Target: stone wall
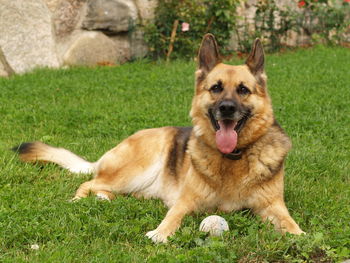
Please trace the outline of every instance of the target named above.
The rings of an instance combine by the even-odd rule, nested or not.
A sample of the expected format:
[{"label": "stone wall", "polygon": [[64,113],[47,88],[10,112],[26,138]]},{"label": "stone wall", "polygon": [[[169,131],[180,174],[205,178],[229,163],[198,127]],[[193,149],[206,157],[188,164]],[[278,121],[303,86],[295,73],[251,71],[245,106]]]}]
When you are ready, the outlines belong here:
[{"label": "stone wall", "polygon": [[[148,49],[144,40],[143,27],[153,20],[158,0],[0,0],[0,51],[2,48],[7,65],[17,73],[21,73],[29,71],[36,67],[56,67],[80,65],[109,65],[120,64],[135,58],[142,58],[147,54]],[[231,42],[231,49],[237,49],[240,35],[253,30],[256,9],[256,5],[260,0],[242,0],[237,9],[237,16],[242,18],[238,23],[237,30],[233,30]],[[310,36],[289,31],[282,43],[292,46],[307,44],[310,40]],[[287,8],[297,10],[297,0],[276,0],[276,4],[280,9]],[[0,62],[0,73],[4,71],[4,63]],[[347,38],[350,39],[350,31]]]},{"label": "stone wall", "polygon": [[15,73],[14,72],[10,65],[8,63],[6,57],[5,57],[3,52],[0,46],[0,77],[8,77]]},{"label": "stone wall", "polygon": [[[275,38],[277,35],[279,44],[292,47],[299,46],[307,46],[316,41],[320,43],[327,43],[326,38],[331,39],[336,33],[340,43],[349,43],[350,37],[350,25],[344,32],[338,33],[333,29],[329,31],[322,29],[322,39],[320,36],[320,29],[316,29],[315,25],[319,23],[319,18],[310,14],[310,8],[305,7],[305,2],[300,7],[300,0],[274,0],[275,8],[273,14],[273,27],[275,31]],[[239,44],[249,39],[254,38],[256,25],[258,25],[259,35],[265,45],[271,45],[271,32],[268,30],[259,30],[259,25],[261,26],[261,21],[258,21],[256,14],[260,11],[260,16],[263,9],[268,9],[268,6],[273,7],[272,1],[264,0],[241,0],[237,8],[237,16],[236,27],[232,34],[229,48],[235,50],[244,48]],[[330,0],[326,3],[321,3],[316,1],[307,1],[318,5],[318,7],[329,8],[335,7],[339,10],[344,8],[345,0]],[[276,34],[281,28],[281,22],[286,22],[288,19],[291,24],[296,23],[288,30],[284,31],[282,30]],[[269,15],[268,10],[265,15],[265,29],[267,26],[267,20]],[[350,19],[350,13],[348,13],[345,21]],[[260,4],[260,10],[257,9]]]},{"label": "stone wall", "polygon": [[51,20],[51,15],[45,3],[39,0],[25,0],[27,1],[15,0],[11,1],[5,0],[0,0],[0,45],[8,62],[17,73],[21,73],[32,69],[39,66],[59,67],[60,64],[56,51],[55,41],[53,36]]},{"label": "stone wall", "polygon": [[[230,48],[234,50],[240,49],[239,40],[241,40],[248,35],[254,36],[254,32],[255,16],[258,8],[257,7],[259,0],[247,0],[245,1],[241,1],[237,8],[237,15],[240,19],[237,20],[237,29],[232,32],[232,37],[230,41]],[[309,44],[311,39],[303,33],[299,33],[299,34],[294,31],[289,31],[284,39],[281,40],[282,43],[286,45],[291,46],[305,45]],[[297,0],[275,0],[276,5],[279,10],[285,10],[298,11],[297,4]],[[269,36],[262,36],[265,40],[269,38]],[[276,17],[276,21],[278,21],[280,17]]]},{"label": "stone wall", "polygon": [[145,56],[148,50],[143,37],[142,26],[150,22],[153,18],[157,0],[24,0],[0,0],[0,45],[7,60],[17,74],[29,71],[37,67],[59,67],[67,65],[110,65],[122,63],[131,59]]}]

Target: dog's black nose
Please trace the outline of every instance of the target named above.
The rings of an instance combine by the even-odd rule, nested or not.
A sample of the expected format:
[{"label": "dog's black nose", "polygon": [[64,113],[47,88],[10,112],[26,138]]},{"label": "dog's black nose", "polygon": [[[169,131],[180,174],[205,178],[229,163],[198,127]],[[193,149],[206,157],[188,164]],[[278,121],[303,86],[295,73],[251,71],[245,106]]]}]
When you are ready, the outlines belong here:
[{"label": "dog's black nose", "polygon": [[236,110],[236,106],[234,102],[230,100],[226,100],[222,101],[219,105],[219,110],[222,115],[228,115],[233,114]]}]

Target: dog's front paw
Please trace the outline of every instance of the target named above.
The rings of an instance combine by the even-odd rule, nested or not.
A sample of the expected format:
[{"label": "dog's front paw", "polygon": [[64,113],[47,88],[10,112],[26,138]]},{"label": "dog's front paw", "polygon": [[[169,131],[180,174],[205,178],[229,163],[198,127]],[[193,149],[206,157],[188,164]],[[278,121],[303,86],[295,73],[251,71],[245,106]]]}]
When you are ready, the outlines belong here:
[{"label": "dog's front paw", "polygon": [[156,229],[155,230],[147,232],[146,235],[149,239],[150,239],[155,243],[167,243],[167,235],[165,235]]},{"label": "dog's front paw", "polygon": [[306,235],[307,233],[303,231],[300,229],[300,230],[292,233],[292,234],[297,235]]},{"label": "dog's front paw", "polygon": [[82,198],[78,197],[75,197],[69,200],[68,201],[68,202],[73,203],[78,201]]},{"label": "dog's front paw", "polygon": [[103,201],[110,201],[112,200],[108,197],[109,196],[103,193],[97,193],[96,195],[96,199]]}]

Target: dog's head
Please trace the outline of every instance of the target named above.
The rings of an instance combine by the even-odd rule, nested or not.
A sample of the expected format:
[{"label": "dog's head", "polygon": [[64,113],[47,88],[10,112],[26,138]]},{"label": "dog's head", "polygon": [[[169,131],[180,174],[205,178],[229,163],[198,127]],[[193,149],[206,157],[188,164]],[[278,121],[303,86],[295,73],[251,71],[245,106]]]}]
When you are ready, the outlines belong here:
[{"label": "dog's head", "polygon": [[196,73],[196,86],[195,95],[192,103],[191,116],[193,121],[195,134],[203,139],[212,146],[216,147],[221,152],[225,154],[233,152],[236,149],[245,147],[265,133],[268,128],[273,122],[273,114],[270,99],[266,87],[266,76],[264,70],[264,52],[260,40],[256,39],[254,43],[250,54],[244,65],[233,66],[221,63],[216,41],[213,35],[208,34],[204,36],[199,52],[198,59],[198,69]]}]

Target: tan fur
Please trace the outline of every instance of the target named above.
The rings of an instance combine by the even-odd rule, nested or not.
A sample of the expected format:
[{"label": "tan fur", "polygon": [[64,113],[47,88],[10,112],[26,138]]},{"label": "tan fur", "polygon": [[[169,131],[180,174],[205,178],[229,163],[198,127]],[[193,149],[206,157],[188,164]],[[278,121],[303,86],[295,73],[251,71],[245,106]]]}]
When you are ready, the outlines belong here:
[{"label": "tan fur", "polygon": [[[82,184],[76,192],[75,199],[85,197],[91,192],[113,198],[114,194],[131,193],[138,197],[159,198],[170,208],[161,224],[154,230],[147,233],[147,236],[156,242],[166,242],[168,237],[176,231],[185,215],[194,211],[209,211],[216,209],[228,212],[245,208],[249,208],[265,220],[270,220],[279,231],[299,234],[304,233],[290,216],[283,201],[283,163],[291,144],[289,139],[275,122],[270,98],[266,88],[266,77],[263,71],[263,53],[257,41],[246,65],[234,66],[222,64],[217,57],[216,43],[211,35],[205,35],[199,56],[200,64],[196,76],[195,94],[192,104],[191,115],[194,127],[185,145],[186,131],[173,127],[166,127],[139,131],[103,155],[99,161],[93,164],[95,176],[92,180]],[[207,115],[208,108],[223,97],[237,101],[244,106],[252,108],[252,115],[239,133],[237,148],[244,150],[241,160],[230,160],[217,150],[215,139],[215,131]],[[58,152],[56,148],[38,142],[31,144],[30,150],[21,154],[22,161],[53,161],[67,168],[65,163],[51,156]],[[219,80],[223,82],[225,89],[221,94],[213,94],[208,89]],[[243,96],[237,94],[236,87],[242,82],[251,90],[251,94]],[[186,145],[182,154],[181,149]],[[82,163],[87,162],[81,159]]]}]

